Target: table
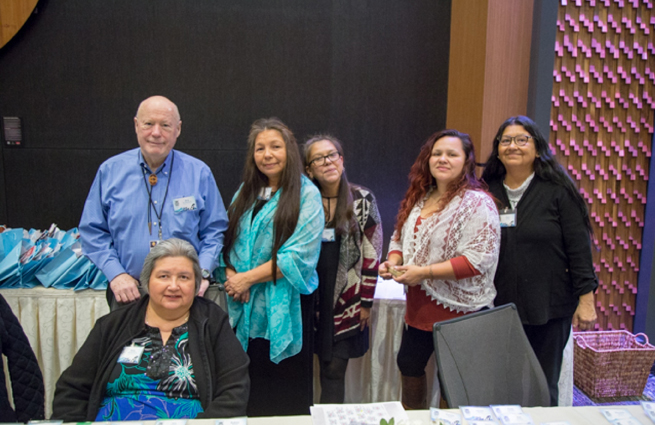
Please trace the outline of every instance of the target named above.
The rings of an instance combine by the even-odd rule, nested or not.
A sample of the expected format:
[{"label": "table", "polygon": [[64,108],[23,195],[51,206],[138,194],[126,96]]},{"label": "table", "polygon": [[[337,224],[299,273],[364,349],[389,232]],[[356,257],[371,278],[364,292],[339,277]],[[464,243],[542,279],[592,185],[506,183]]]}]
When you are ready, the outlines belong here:
[{"label": "table", "polygon": [[[600,412],[601,407],[595,406],[586,406],[584,407],[544,407],[524,408],[524,413],[529,414],[532,418],[534,423],[538,425],[544,422],[567,421],[572,425],[611,425]],[[272,425],[276,424],[293,425],[312,425],[311,416],[306,416],[279,417],[257,418],[248,418],[248,425]],[[408,411],[409,423],[406,422],[402,423],[396,422],[397,425],[427,425],[431,424],[429,410],[421,410],[417,411]],[[616,406],[616,408],[620,408],[628,410],[632,415],[644,425],[652,424],[645,414],[641,406],[635,405],[629,406]],[[212,420],[191,420],[188,425],[213,425]],[[462,425],[467,425],[464,420]],[[458,412],[458,410],[454,409],[452,410]]]},{"label": "table", "polygon": [[[70,365],[75,354],[84,341],[98,318],[109,312],[104,291],[85,290],[81,291],[63,290],[37,287],[30,289],[4,289],[0,290],[21,323],[36,355],[44,376],[46,407],[46,417],[50,416],[56,381],[62,372]],[[405,302],[403,286],[391,281],[379,280],[371,315],[371,336],[370,349],[365,356],[350,361],[347,369],[345,399],[346,403],[365,403],[401,400],[401,379],[396,363],[396,355],[400,346],[404,324]],[[571,344],[570,357],[566,355],[560,384],[560,405],[571,405],[573,378]],[[430,405],[438,406],[439,391],[435,378],[435,362],[433,357],[427,367],[428,384],[432,391]],[[314,375],[314,401],[319,402],[320,390],[318,364],[315,356]],[[215,290],[210,297],[220,305],[225,307],[224,294]]]},{"label": "table", "polygon": [[[572,425],[611,425],[600,412],[600,407],[594,406],[586,406],[584,407],[547,407],[523,408],[524,412],[530,415],[536,425],[546,422],[567,421]],[[248,425],[313,425],[310,415],[296,416],[251,418],[247,419]],[[417,411],[408,411],[409,422],[396,422],[397,425],[431,425],[429,410],[419,410]],[[615,407],[625,409],[644,425],[651,423],[641,407],[636,405]],[[214,419],[197,419],[188,421],[188,425],[214,425]],[[143,421],[144,425],[154,425],[154,421]],[[464,420],[462,425],[467,425]]]}]

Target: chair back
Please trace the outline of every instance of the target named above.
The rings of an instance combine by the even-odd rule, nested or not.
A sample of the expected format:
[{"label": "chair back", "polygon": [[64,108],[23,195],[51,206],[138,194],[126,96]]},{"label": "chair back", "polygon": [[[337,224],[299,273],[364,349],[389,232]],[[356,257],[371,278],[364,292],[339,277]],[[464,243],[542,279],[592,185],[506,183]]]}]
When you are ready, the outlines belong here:
[{"label": "chair back", "polygon": [[467,405],[487,406],[493,404],[518,404],[522,406],[550,406],[550,398],[546,378],[526,336],[515,305],[509,304],[499,307],[470,314],[456,319],[435,323],[433,329],[436,360],[443,397],[451,408]]}]

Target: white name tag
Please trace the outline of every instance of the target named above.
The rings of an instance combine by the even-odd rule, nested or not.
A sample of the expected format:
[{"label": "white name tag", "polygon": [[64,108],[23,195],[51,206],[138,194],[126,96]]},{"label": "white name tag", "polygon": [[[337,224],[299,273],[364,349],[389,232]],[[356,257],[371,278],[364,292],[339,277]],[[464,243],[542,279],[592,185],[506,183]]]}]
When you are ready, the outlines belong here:
[{"label": "white name tag", "polygon": [[323,230],[322,237],[322,241],[325,242],[332,242],[336,240],[335,232],[335,228],[326,228]]},{"label": "white name tag", "polygon": [[272,193],[272,188],[270,187],[263,187],[265,188],[261,188],[257,198],[260,200],[265,200],[267,201],[271,199]]},{"label": "white name tag", "polygon": [[187,196],[189,197],[178,198],[173,200],[174,209],[174,213],[178,214],[185,211],[191,211],[197,209],[196,201],[194,196]]},{"label": "white name tag", "polygon": [[133,345],[135,346],[130,346],[124,347],[118,359],[118,363],[131,364],[138,364],[142,355],[144,351],[144,346],[139,346]]},{"label": "white name tag", "polygon": [[517,209],[509,209],[505,209],[500,211],[500,227],[516,227],[517,213]]}]

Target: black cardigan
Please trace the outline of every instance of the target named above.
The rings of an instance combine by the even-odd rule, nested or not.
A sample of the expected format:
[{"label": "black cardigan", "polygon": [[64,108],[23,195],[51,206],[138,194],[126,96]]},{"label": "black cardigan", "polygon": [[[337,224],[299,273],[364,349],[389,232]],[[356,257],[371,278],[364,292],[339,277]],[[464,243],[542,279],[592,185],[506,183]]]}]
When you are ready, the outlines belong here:
[{"label": "black cardigan", "polygon": [[[198,417],[219,418],[245,416],[250,386],[248,371],[249,360],[229,325],[228,315],[214,303],[196,296],[190,310],[189,327],[189,346],[201,403],[204,410]],[[94,421],[104,396],[110,375],[123,348],[144,329],[146,307],[150,298],[146,295],[136,302],[114,311],[98,320],[68,369],[63,372],[57,383],[53,404],[53,418],[61,419],[65,422]]]},{"label": "black cardigan", "polygon": [[[497,291],[495,306],[512,302],[516,304],[523,324],[541,325],[555,318],[572,317],[577,307],[579,296],[595,290],[598,284],[593,265],[590,236],[585,225],[584,213],[568,191],[562,186],[535,176],[517,206],[517,226],[512,228],[506,227],[501,228],[501,243],[499,261],[494,281]],[[488,182],[490,191],[500,202],[500,209],[511,206],[502,180]]]},{"label": "black cardigan", "polygon": [[9,374],[11,378],[13,398],[14,404],[16,408],[15,412],[10,406],[5,381],[5,377],[2,365],[0,365],[0,422],[27,422],[31,420],[44,419],[44,385],[41,371],[34,353],[19,321],[4,298],[0,294],[0,352],[7,357]]}]

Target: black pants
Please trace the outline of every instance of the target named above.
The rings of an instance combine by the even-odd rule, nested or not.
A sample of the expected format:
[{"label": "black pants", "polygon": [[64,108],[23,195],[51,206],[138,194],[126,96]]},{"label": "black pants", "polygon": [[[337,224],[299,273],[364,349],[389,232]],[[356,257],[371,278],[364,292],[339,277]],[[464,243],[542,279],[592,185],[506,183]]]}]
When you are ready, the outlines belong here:
[{"label": "black pants", "polygon": [[558,385],[563,357],[563,351],[570,335],[571,329],[572,317],[552,319],[543,325],[524,325],[524,330],[545,374],[549,389],[551,401],[551,406],[557,406],[559,394]]},{"label": "black pants", "polygon": [[397,357],[397,363],[400,371],[403,376],[412,377],[420,377],[424,375],[427,363],[434,350],[433,336],[432,332],[420,330],[406,325],[403,332],[401,345]]},{"label": "black pants", "polygon": [[310,415],[309,407],[313,404],[313,319],[314,315],[313,304],[313,295],[301,296],[301,302],[303,326],[303,343],[301,352],[276,364],[270,360],[270,341],[260,338],[250,340],[247,352],[250,358],[249,372],[251,383],[250,395],[246,415],[250,417],[267,416]]}]

